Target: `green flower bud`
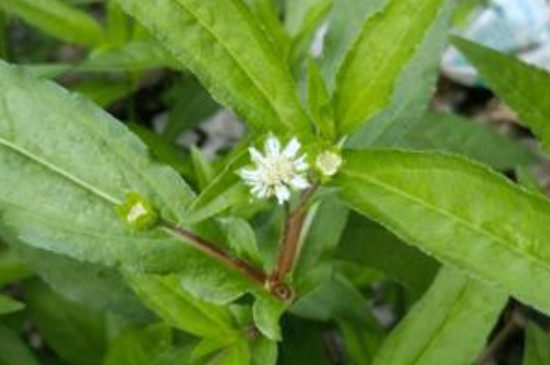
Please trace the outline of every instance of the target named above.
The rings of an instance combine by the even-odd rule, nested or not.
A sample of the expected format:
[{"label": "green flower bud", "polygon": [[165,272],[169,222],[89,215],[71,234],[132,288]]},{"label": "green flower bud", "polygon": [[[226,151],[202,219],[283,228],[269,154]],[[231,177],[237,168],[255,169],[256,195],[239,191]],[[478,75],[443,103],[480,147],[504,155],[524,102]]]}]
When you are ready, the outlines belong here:
[{"label": "green flower bud", "polygon": [[121,204],[115,207],[117,214],[121,220],[134,230],[138,231],[142,231],[150,229],[155,226],[158,220],[158,215],[150,203],[142,196],[139,193],[131,192],[126,195],[125,201]]},{"label": "green flower bud", "polygon": [[342,162],[342,157],[338,152],[329,150],[325,150],[318,155],[316,159],[316,167],[321,173],[325,177],[331,177],[335,175],[338,171],[341,166]]}]

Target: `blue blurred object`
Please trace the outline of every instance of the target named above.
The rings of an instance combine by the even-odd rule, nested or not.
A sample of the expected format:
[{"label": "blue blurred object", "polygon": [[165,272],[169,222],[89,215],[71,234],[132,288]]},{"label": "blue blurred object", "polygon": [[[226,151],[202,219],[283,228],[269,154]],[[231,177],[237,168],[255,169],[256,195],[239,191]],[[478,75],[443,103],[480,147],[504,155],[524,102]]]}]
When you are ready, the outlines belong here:
[{"label": "blue blurred object", "polygon": [[[550,70],[550,6],[546,0],[490,0],[471,14],[470,19],[464,27],[457,29],[456,33],[475,42],[480,43],[505,53],[514,55],[527,62],[545,69]],[[444,53],[442,68],[444,75],[455,81],[467,85],[482,85],[477,72],[455,48],[451,47]]]}]

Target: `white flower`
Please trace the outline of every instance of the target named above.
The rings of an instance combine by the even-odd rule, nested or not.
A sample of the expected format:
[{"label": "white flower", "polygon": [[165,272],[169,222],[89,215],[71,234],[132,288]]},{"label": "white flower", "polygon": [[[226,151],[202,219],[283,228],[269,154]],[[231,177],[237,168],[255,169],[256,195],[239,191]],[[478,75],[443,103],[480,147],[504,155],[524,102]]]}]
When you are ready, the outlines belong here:
[{"label": "white flower", "polygon": [[267,139],[265,143],[265,151],[264,155],[255,148],[251,147],[249,150],[252,162],[255,164],[254,168],[243,168],[239,170],[239,174],[247,185],[251,187],[251,193],[258,198],[268,198],[275,195],[280,205],[291,198],[291,190],[297,191],[305,189],[309,186],[305,173],[309,167],[306,161],[306,154],[296,157],[301,146],[297,139],[293,138],[281,151],[281,146],[279,141],[275,136],[271,135]]},{"label": "white flower", "polygon": [[332,151],[322,151],[317,157],[316,162],[316,166],[319,170],[324,176],[329,177],[335,175],[338,171],[342,163],[342,159],[340,155]]}]

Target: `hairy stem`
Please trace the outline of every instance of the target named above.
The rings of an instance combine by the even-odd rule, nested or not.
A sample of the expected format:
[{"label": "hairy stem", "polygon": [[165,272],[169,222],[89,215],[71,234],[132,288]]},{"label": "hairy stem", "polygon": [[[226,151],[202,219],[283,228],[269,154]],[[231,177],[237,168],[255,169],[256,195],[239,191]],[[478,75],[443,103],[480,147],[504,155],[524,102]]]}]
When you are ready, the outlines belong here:
[{"label": "hairy stem", "polygon": [[183,240],[191,246],[207,255],[218,262],[234,271],[238,272],[252,281],[268,289],[274,295],[283,300],[288,300],[288,293],[292,292],[286,285],[272,286],[268,286],[268,277],[263,271],[250,263],[240,258],[234,256],[218,247],[219,246],[198,235],[174,224],[170,222],[163,222],[161,225],[164,230],[173,235]]},{"label": "hairy stem", "polygon": [[307,208],[309,200],[320,186],[316,184],[305,190],[302,194],[298,207],[286,216],[277,262],[275,268],[268,278],[268,282],[271,287],[279,286],[283,284],[286,277],[292,270],[297,257],[300,241],[300,237],[307,214]]}]

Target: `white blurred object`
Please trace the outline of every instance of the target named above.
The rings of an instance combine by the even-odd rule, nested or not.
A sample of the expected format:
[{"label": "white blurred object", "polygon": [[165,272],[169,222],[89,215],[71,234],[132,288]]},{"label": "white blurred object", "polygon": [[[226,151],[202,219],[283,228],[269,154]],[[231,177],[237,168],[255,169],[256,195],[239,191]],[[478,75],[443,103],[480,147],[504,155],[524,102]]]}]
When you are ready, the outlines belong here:
[{"label": "white blurred object", "polygon": [[[488,0],[487,5],[483,6],[472,15],[471,20],[464,29],[458,31],[459,35],[475,42],[483,44],[501,52],[514,55],[527,62],[546,69],[550,71],[550,7],[547,1],[543,0]],[[480,80],[476,71],[454,47],[450,47],[444,54],[442,68],[445,75],[451,79],[466,85],[481,85]]]}]

